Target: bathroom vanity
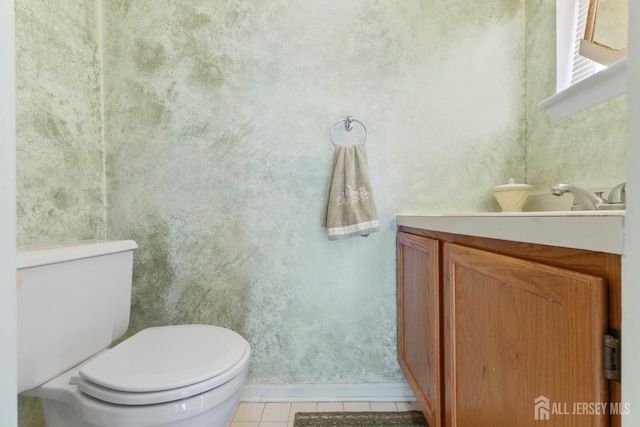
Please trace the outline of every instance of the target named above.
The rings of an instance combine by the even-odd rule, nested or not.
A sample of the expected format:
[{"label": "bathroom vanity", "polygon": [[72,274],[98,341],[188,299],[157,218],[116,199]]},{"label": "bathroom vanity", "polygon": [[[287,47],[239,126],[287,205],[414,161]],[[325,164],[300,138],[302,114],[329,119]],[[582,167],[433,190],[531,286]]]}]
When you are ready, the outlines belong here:
[{"label": "bathroom vanity", "polygon": [[400,364],[431,427],[484,427],[505,425],[538,426],[541,420],[550,420],[554,426],[620,426],[619,413],[626,409],[620,402],[620,382],[614,379],[619,374],[618,349],[621,320],[621,258],[623,239],[623,212],[581,214],[557,213],[535,213],[412,216],[397,215],[398,309],[398,347]]}]

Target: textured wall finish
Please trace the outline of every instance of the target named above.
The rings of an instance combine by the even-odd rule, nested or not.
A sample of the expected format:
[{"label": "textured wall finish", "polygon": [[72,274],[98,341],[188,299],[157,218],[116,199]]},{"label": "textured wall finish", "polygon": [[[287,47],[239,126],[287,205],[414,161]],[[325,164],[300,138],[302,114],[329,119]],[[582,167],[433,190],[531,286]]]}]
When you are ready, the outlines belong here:
[{"label": "textured wall finish", "polygon": [[[131,332],[153,325],[192,322],[220,324],[238,330],[250,341],[254,351],[249,381],[254,383],[403,382],[396,359],[395,214],[401,212],[457,211],[497,209],[489,188],[512,177],[522,179],[522,87],[523,1],[470,2],[465,0],[441,2],[370,0],[310,2],[270,1],[110,1],[105,2],[105,93],[109,238],[134,238],[137,243]],[[369,163],[383,232],[367,237],[329,243],[319,225],[332,157],[329,128],[350,113],[367,125]]]},{"label": "textured wall finish", "polygon": [[17,190],[18,194],[17,215],[18,245],[67,240],[104,237],[102,109],[100,89],[101,69],[98,55],[97,12],[96,1],[83,0],[30,2],[25,0],[16,0],[17,127]]},{"label": "textured wall finish", "polygon": [[626,95],[622,95],[557,122],[550,121],[546,111],[536,105],[541,101],[555,94],[555,42],[555,2],[546,0],[526,1],[525,54],[525,66],[526,154],[525,158],[527,183],[534,185],[538,191],[548,191],[552,185],[562,182],[570,183],[592,189],[611,187],[625,181],[625,146],[627,134]]},{"label": "textured wall finish", "polygon": [[[39,1],[16,0],[17,174],[17,228],[18,246],[68,240],[104,238],[103,165],[102,117],[100,88],[101,80],[101,68],[98,56],[97,11],[96,2],[87,0]],[[36,399],[20,397],[19,426],[38,426],[43,424],[39,403]]]}]

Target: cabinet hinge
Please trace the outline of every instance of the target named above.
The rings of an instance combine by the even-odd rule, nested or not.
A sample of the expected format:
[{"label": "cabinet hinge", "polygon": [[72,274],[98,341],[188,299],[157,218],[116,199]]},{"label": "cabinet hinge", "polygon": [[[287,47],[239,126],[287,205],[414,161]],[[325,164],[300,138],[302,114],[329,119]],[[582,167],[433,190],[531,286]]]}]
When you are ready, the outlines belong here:
[{"label": "cabinet hinge", "polygon": [[621,339],[608,334],[603,336],[604,366],[604,374],[606,379],[620,381],[621,379]]}]

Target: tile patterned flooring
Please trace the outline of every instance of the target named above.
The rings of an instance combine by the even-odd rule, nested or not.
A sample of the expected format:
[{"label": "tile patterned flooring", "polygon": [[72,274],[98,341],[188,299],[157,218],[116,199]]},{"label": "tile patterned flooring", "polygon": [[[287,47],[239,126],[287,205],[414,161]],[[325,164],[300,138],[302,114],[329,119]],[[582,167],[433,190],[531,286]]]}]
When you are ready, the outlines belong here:
[{"label": "tile patterned flooring", "polygon": [[340,412],[344,411],[349,412],[372,411],[400,411],[419,410],[417,403],[413,402],[305,402],[283,403],[259,403],[241,402],[229,427],[292,427],[295,413],[300,412]]}]

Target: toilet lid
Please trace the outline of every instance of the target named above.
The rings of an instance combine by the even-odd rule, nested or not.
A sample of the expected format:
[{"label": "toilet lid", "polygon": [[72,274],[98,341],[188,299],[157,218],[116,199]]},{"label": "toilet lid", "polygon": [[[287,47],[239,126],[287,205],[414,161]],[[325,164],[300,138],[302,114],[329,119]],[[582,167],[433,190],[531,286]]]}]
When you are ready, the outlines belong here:
[{"label": "toilet lid", "polygon": [[245,366],[250,352],[249,345],[243,337],[233,331],[221,327],[205,325],[180,325],[145,329],[119,344],[112,349],[104,352],[81,367],[80,374],[85,381],[110,391],[121,392],[151,393],[182,388],[205,382],[209,383],[219,377],[227,377],[224,372],[237,370],[239,363],[244,361]]},{"label": "toilet lid", "polygon": [[228,382],[238,379],[235,384],[238,391],[246,376],[248,363],[250,356],[250,349],[247,349],[241,360],[233,367],[222,374],[204,381],[187,386],[174,389],[150,392],[126,392],[110,389],[93,383],[84,378],[80,377],[73,379],[73,384],[77,384],[79,391],[104,402],[129,406],[159,404],[167,402],[171,402],[184,399],[201,394],[225,385]]}]

